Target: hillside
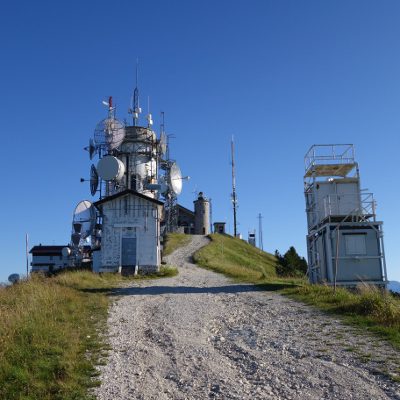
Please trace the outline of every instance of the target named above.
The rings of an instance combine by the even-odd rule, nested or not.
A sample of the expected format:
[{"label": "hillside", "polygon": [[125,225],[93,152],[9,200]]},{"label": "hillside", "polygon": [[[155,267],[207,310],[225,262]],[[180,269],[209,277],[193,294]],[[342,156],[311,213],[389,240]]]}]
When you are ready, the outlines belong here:
[{"label": "hillside", "polygon": [[223,273],[233,278],[240,280],[254,282],[259,282],[267,279],[272,280],[276,279],[275,265],[276,261],[275,256],[252,246],[243,240],[228,235],[210,234],[211,243],[194,254],[194,261],[199,265],[217,272]]}]

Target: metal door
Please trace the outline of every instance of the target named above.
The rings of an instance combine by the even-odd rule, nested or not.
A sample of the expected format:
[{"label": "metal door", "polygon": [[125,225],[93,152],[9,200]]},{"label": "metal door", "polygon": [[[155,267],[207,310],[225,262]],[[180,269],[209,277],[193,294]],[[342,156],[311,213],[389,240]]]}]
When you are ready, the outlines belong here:
[{"label": "metal door", "polygon": [[122,238],[122,246],[121,253],[122,251],[121,261],[121,265],[124,266],[135,266],[137,263],[137,239],[135,238]]}]

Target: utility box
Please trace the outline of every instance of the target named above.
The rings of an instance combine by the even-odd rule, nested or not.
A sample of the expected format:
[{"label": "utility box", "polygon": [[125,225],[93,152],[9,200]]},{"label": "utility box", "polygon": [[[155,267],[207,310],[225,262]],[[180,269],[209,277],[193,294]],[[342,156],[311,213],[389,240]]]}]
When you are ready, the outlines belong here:
[{"label": "utility box", "polygon": [[355,160],[353,145],[313,145],[305,156],[305,167],[304,184],[308,231],[307,240],[308,262],[308,275],[311,283],[324,283],[332,285],[340,285],[353,286],[363,282],[382,286],[386,285],[387,280],[382,227],[382,222],[376,220],[375,207],[375,201],[372,193],[368,193],[360,189],[360,178],[358,165]]}]

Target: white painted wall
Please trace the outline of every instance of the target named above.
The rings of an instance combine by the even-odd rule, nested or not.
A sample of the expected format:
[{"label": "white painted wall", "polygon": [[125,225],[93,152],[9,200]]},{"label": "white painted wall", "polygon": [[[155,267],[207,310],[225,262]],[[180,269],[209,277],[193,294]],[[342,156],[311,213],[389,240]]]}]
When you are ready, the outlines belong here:
[{"label": "white painted wall", "polygon": [[161,211],[161,206],[142,198],[138,197],[133,194],[127,195],[102,204],[103,214],[102,243],[101,246],[101,269],[107,268],[113,270],[117,270],[121,264],[121,241],[123,237],[136,237],[137,241],[137,260],[139,266],[154,266],[156,269],[160,264],[159,218]]}]

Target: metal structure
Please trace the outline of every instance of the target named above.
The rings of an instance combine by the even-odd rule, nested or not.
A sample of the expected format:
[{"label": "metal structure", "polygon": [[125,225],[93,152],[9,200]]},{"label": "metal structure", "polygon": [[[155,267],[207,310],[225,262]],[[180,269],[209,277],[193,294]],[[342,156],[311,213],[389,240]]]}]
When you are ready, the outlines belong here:
[{"label": "metal structure", "polygon": [[234,228],[234,237],[238,237],[237,230],[237,205],[236,184],[235,170],[234,151],[234,142],[233,137],[232,135],[231,144],[231,157],[232,177],[232,200],[233,208]]},{"label": "metal structure", "polygon": [[382,222],[376,220],[375,201],[372,194],[360,189],[360,177],[358,164],[355,160],[354,146],[350,144],[334,144],[330,145],[313,145],[305,156],[304,191],[305,195],[308,231],[307,240],[308,262],[308,272],[310,283],[326,283],[333,286],[340,285],[354,286],[361,281],[379,285],[385,285],[387,280],[382,227]]},{"label": "metal structure", "polygon": [[261,213],[258,214],[259,226],[259,246],[258,244],[259,249],[263,250],[263,238],[262,221],[262,217]]}]

